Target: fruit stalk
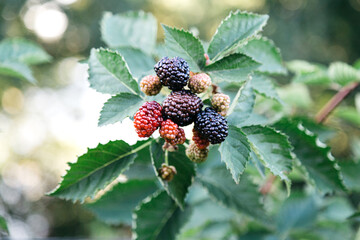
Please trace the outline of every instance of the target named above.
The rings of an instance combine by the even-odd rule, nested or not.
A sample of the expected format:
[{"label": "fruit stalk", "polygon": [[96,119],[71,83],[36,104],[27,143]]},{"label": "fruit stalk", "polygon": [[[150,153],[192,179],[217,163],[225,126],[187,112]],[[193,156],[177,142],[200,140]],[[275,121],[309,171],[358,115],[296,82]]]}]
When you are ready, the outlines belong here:
[{"label": "fruit stalk", "polygon": [[335,95],[330,99],[327,103],[316,115],[315,119],[317,123],[323,123],[329,115],[341,102],[349,93],[359,86],[360,82],[352,82],[344,87]]}]

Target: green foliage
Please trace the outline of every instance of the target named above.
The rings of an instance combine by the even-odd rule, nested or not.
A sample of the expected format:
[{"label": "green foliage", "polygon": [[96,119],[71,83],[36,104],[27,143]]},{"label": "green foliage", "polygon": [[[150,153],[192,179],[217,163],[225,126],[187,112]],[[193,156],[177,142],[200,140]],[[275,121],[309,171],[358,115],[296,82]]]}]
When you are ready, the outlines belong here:
[{"label": "green foliage", "polygon": [[[169,153],[169,164],[176,168],[177,172],[172,181],[167,182],[158,177],[159,181],[163,186],[166,191],[173,199],[179,206],[182,210],[185,205],[185,199],[188,189],[191,185],[195,174],[195,164],[186,157],[185,152],[182,146],[179,152]],[[165,161],[164,151],[162,149],[162,144],[154,142],[151,146],[151,158],[154,169],[156,175],[158,175],[158,170]]]},{"label": "green foliage", "polygon": [[106,192],[100,199],[95,202],[84,205],[91,211],[100,219],[105,222],[111,224],[116,224],[125,223],[130,225],[132,221],[132,211],[144,198],[153,193],[157,190],[157,185],[151,180],[130,180],[124,183],[119,183],[111,189],[111,191]]},{"label": "green foliage", "polygon": [[227,18],[225,18],[218,28],[211,41],[208,48],[208,52],[210,59],[216,60],[236,49],[240,44],[244,44],[251,38],[257,35],[262,29],[265,25],[268,19],[268,15],[260,15],[238,11],[230,14]]},{"label": "green foliage", "polygon": [[6,220],[1,215],[0,218],[0,237],[2,232],[3,232],[7,234],[9,233]]},{"label": "green foliage", "polygon": [[138,12],[129,12],[124,14],[120,14],[114,15],[109,12],[105,13],[101,22],[101,27],[102,39],[110,48],[126,47],[130,46],[141,50],[146,53],[151,54],[154,49],[156,44],[157,24],[156,19],[150,13]]},{"label": "green foliage", "polygon": [[[269,16],[242,12],[231,13],[220,25],[206,49],[201,41],[189,32],[164,25],[165,43],[156,45],[156,21],[151,14],[130,12],[114,15],[106,12],[101,23],[102,37],[108,48],[92,49],[88,60],[90,86],[100,92],[112,95],[101,110],[99,126],[115,123],[134,115],[138,108],[148,99],[160,101],[164,98],[161,92],[158,96],[144,98],[137,83],[142,76],[154,74],[152,69],[155,61],[165,56],[180,56],[189,63],[191,72],[206,72],[220,91],[230,96],[231,104],[226,117],[229,125],[229,134],[221,146],[210,146],[209,156],[204,163],[195,164],[186,157],[184,145],[174,152],[164,152],[162,140],[151,138],[146,141],[140,141],[131,146],[120,140],[102,144],[79,157],[77,163],[72,163],[59,186],[51,195],[65,199],[84,201],[89,197],[94,197],[103,189],[102,196],[89,201],[85,206],[102,220],[111,224],[132,223],[133,239],[273,239],[329,239],[333,236],[352,236],[351,224],[357,216],[347,219],[357,211],[346,200],[347,190],[360,191],[358,175],[359,165],[357,161],[340,161],[332,156],[329,144],[334,135],[334,131],[311,120],[317,107],[311,105],[311,84],[337,88],[358,81],[358,63],[354,67],[339,62],[328,67],[297,60],[289,62],[286,66],[295,75],[290,85],[275,79],[279,77],[286,78],[287,69],[283,65],[280,53],[272,41],[259,35]],[[177,172],[171,181],[164,181],[157,172],[163,163],[174,166]],[[339,109],[352,109],[352,116],[335,112],[334,116],[356,125],[356,106],[343,106]],[[211,88],[199,96],[209,105],[212,94]],[[121,174],[126,180],[120,183],[114,182]],[[289,198],[291,181],[296,189]],[[208,66],[204,54],[209,54]]]},{"label": "green foliage", "polygon": [[138,240],[142,239],[146,240],[151,239],[175,239],[176,236],[180,229],[185,223],[189,217],[191,213],[191,208],[187,207],[182,211],[178,205],[166,194],[163,190],[162,192],[157,193],[150,198],[144,200],[134,212],[133,233],[133,238]]},{"label": "green foliage", "polygon": [[39,45],[28,40],[17,38],[13,39],[6,39],[0,42],[0,75],[10,77],[12,77],[28,81],[33,84],[37,82],[34,77],[30,68],[31,65],[35,65],[45,63],[51,61],[51,56],[46,53]]},{"label": "green foliage", "polygon": [[183,30],[180,30],[163,25],[163,28],[165,33],[166,47],[168,50],[168,55],[172,57],[177,56],[185,56],[183,57],[188,63],[190,68],[194,72],[198,72],[204,68],[205,64],[204,49],[199,39],[195,37],[190,33]]}]

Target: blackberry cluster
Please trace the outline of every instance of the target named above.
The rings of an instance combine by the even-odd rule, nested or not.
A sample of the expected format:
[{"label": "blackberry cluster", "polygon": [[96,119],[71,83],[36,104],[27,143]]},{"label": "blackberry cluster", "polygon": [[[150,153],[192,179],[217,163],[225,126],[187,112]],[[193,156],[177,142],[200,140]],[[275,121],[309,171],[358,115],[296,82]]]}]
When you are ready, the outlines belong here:
[{"label": "blackberry cluster", "polygon": [[145,102],[140,108],[134,116],[134,126],[139,137],[150,137],[153,133],[160,125],[163,120],[161,110],[162,112],[162,108],[160,104],[155,101],[151,101],[153,102]]},{"label": "blackberry cluster", "polygon": [[228,129],[227,120],[213,109],[214,108],[207,107],[206,109],[198,114],[197,115],[195,121],[194,128],[199,132],[201,136],[209,140],[211,144],[216,144],[220,143],[224,141],[228,134]]},{"label": "blackberry cluster", "polygon": [[174,122],[181,126],[186,126],[190,124],[194,121],[196,116],[201,110],[203,106],[202,100],[197,96],[188,90],[182,90],[180,91],[174,91],[164,100],[163,105],[163,111],[162,111],[164,119],[170,119]]},{"label": "blackberry cluster", "polygon": [[183,59],[179,57],[175,57],[171,59],[167,58],[169,57],[163,57],[154,67],[154,69],[162,84],[163,85],[169,87],[169,89],[174,90],[179,90],[183,89],[184,86],[186,86],[189,79],[189,74],[190,72],[188,63]]},{"label": "blackberry cluster", "polygon": [[[185,143],[186,139],[184,130],[180,127],[194,124],[192,141],[186,151],[186,153],[190,160],[199,163],[205,161],[208,155],[210,143],[215,144],[223,142],[228,134],[228,127],[226,119],[224,117],[229,107],[230,100],[229,96],[217,92],[218,87],[212,84],[210,78],[207,74],[190,72],[189,66],[185,60],[179,57],[169,58],[164,56],[154,67],[157,76],[150,75],[143,78],[140,83],[140,87],[142,92],[149,96],[157,95],[161,91],[162,86],[166,86],[172,91],[163,102],[162,106],[158,103],[154,101],[145,103],[134,116],[134,126],[139,137],[150,137],[156,129],[160,127],[159,134],[165,141],[163,148],[164,151],[174,151],[178,150],[178,145]],[[211,103],[213,107],[202,110],[204,104],[196,94],[205,92],[212,85],[212,93]],[[159,171],[159,175],[162,179],[170,181],[176,173],[176,169],[171,166],[163,165]],[[210,90],[205,95],[210,94]],[[183,88],[187,86],[188,90]]]}]

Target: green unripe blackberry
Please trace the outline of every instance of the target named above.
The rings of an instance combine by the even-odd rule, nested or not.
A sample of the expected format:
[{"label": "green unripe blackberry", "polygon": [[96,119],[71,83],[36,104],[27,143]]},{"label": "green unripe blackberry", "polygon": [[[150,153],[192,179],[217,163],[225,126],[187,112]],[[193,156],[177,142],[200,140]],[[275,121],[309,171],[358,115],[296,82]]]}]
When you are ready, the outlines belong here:
[{"label": "green unripe blackberry", "polygon": [[158,171],[158,173],[161,178],[166,181],[171,181],[173,178],[175,174],[177,174],[176,168],[173,166],[169,166],[164,163],[163,163],[161,167]]},{"label": "green unripe blackberry", "polygon": [[163,111],[162,111],[164,119],[170,119],[174,122],[180,126],[186,126],[194,122],[196,115],[202,110],[203,104],[200,98],[188,90],[182,90],[180,91],[174,91],[164,100],[163,105]]},{"label": "green unripe blackberry", "polygon": [[141,91],[145,93],[146,95],[151,96],[157,95],[161,90],[162,89],[162,85],[159,78],[160,77],[149,75],[147,76],[146,76],[140,81],[140,85]]},{"label": "green unripe blackberry", "polygon": [[198,73],[200,74],[196,74],[190,77],[188,84],[189,89],[194,93],[201,93],[205,91],[211,84],[211,80],[209,76],[205,73]]},{"label": "green unripe blackberry", "polygon": [[171,59],[167,57],[163,57],[154,67],[154,69],[162,84],[172,90],[179,90],[183,89],[184,86],[186,86],[189,79],[189,74],[190,72],[188,63],[183,59],[179,57],[175,57]]},{"label": "green unripe blackberry", "polygon": [[228,95],[221,93],[217,93],[212,96],[211,102],[213,107],[218,113],[224,117],[225,117],[229,108],[230,104],[230,98]]},{"label": "green unripe blackberry", "polygon": [[186,150],[186,154],[188,158],[192,161],[197,163],[201,163],[205,161],[207,158],[209,150],[208,147],[203,149],[199,149],[195,143],[191,143],[187,149]]}]

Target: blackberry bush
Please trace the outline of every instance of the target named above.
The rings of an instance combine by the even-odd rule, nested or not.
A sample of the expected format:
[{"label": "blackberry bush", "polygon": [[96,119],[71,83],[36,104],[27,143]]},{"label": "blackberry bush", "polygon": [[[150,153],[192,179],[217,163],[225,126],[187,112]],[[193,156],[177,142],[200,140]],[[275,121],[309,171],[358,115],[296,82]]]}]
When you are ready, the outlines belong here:
[{"label": "blackberry bush", "polygon": [[[117,15],[105,14],[102,23],[103,38],[109,47],[119,47],[116,51],[109,48],[92,49],[88,60],[90,86],[100,92],[111,95],[100,112],[99,126],[123,121],[127,117],[134,118],[133,132],[137,132],[139,137],[149,137],[130,145],[127,141],[115,140],[88,150],[76,163],[72,163],[59,186],[50,194],[64,199],[81,202],[100,219],[113,225],[124,224],[132,226],[132,238],[137,240],[154,239],[327,239],[354,239],[351,229],[357,227],[358,179],[348,173],[360,171],[359,164],[350,157],[357,156],[355,150],[346,162],[340,162],[331,153],[325,142],[331,142],[331,132],[321,124],[343,98],[358,87],[359,70],[355,67],[339,63],[332,64],[329,69],[318,65],[297,61],[287,64],[293,72],[296,84],[280,85],[272,76],[286,77],[287,70],[282,63],[280,53],[272,41],[260,34],[269,16],[237,11],[225,18],[205,48],[200,40],[190,32],[163,25],[165,40],[163,45],[157,45],[157,23],[151,14],[134,12]],[[306,84],[324,81],[331,90],[341,89],[317,116],[315,122],[303,115],[307,113],[313,114],[314,108],[304,110],[304,104],[291,108],[278,96],[275,86],[280,86],[288,104],[303,99],[295,95],[304,90]],[[345,196],[347,189],[354,191],[350,202]],[[160,91],[161,86],[167,86],[171,91]],[[291,181],[296,179],[296,187],[291,190]],[[167,52],[169,56],[161,56],[158,52]],[[193,130],[193,137],[184,133]],[[143,63],[157,63],[153,67]]]}]

